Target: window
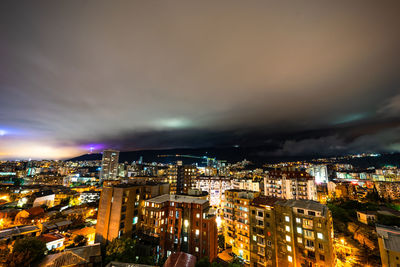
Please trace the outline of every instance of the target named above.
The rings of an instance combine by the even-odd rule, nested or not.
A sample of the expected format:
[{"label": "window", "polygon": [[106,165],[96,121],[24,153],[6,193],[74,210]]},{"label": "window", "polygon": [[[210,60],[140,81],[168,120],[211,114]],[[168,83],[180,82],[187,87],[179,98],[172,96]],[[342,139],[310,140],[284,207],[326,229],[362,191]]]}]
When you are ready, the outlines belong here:
[{"label": "window", "polygon": [[301,223],[301,219],[300,218],[296,218],[296,223]]},{"label": "window", "polygon": [[197,247],[195,247],[195,251],[198,252],[199,252],[199,248]]},{"label": "window", "polygon": [[324,255],[320,255],[320,259],[321,261],[325,261],[325,256]]},{"label": "window", "polygon": [[301,214],[304,214],[304,210],[302,209],[297,209],[297,212]]},{"label": "window", "polygon": [[200,218],[200,213],[197,213],[196,216],[196,218]]},{"label": "window", "polygon": [[287,246],[287,250],[288,252],[292,252],[292,247],[288,245]]},{"label": "window", "polygon": [[304,219],[303,220],[303,225],[307,227],[313,227],[313,221],[312,220]]},{"label": "window", "polygon": [[199,230],[197,228],[195,232],[197,236],[198,234],[199,236]]},{"label": "window", "polygon": [[308,215],[315,216],[315,212],[313,211],[308,211]]},{"label": "window", "polygon": [[318,246],[320,250],[323,250],[324,249],[323,244],[319,243]]},{"label": "window", "polygon": [[290,232],[290,226],[285,226],[285,230],[288,232]]},{"label": "window", "polygon": [[253,241],[257,241],[257,236],[255,235],[253,235]]},{"label": "window", "polygon": [[321,239],[323,239],[323,234],[321,233],[317,233],[318,240],[319,239],[323,240]]},{"label": "window", "polygon": [[252,210],[252,214],[255,215],[256,211],[254,210]]},{"label": "window", "polygon": [[302,234],[302,228],[301,227],[297,227],[297,233]]},{"label": "window", "polygon": [[314,232],[313,231],[305,230],[304,229],[305,236],[309,238],[314,238]]},{"label": "window", "polygon": [[273,243],[269,240],[267,240],[267,244],[270,248],[272,244]]},{"label": "window", "polygon": [[288,261],[290,262],[294,261],[293,260],[292,256],[288,256]]},{"label": "window", "polygon": [[188,237],[184,236],[183,241],[186,242],[187,242],[187,238]]},{"label": "window", "polygon": [[286,235],[286,241],[289,242],[291,241],[291,237],[288,235]]},{"label": "window", "polygon": [[263,212],[262,211],[258,211],[258,214],[257,214],[259,217],[263,217]]},{"label": "window", "polygon": [[302,242],[302,238],[301,237],[297,237],[297,242],[300,244],[304,243]]},{"label": "window", "polygon": [[306,240],[306,245],[307,247],[314,248],[314,241],[310,240]]},{"label": "window", "polygon": [[286,222],[290,222],[290,220],[289,216],[285,216],[285,220]]}]

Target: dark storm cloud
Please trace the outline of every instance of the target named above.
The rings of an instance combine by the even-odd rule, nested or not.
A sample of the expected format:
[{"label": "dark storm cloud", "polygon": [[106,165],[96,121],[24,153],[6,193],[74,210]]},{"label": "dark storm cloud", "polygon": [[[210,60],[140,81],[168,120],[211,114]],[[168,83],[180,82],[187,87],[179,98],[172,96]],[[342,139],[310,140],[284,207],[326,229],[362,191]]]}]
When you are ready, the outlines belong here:
[{"label": "dark storm cloud", "polygon": [[[375,125],[387,120],[393,121],[399,118],[400,63],[398,50],[400,39],[398,30],[400,5],[398,1],[282,1],[278,2],[262,1],[67,1],[63,2],[45,1],[3,1],[0,5],[0,128],[7,134],[0,138],[0,157],[26,155],[31,147],[32,156],[63,156],[78,152],[81,145],[89,143],[103,143],[123,149],[187,146],[192,147],[243,144],[260,145],[271,142],[281,146],[281,151],[287,153],[289,146],[298,147],[296,153],[307,152],[304,141],[316,147],[344,147],[343,151],[363,149],[398,150],[398,141],[395,136],[398,126],[394,125],[372,134],[360,131],[355,139],[349,140],[340,129],[344,123],[354,133],[361,122]],[[365,139],[375,137],[380,140],[371,149]],[[332,129],[329,134],[323,133],[326,128]],[[41,153],[41,147],[47,147],[46,153]],[[16,136],[17,131],[24,134]]]}]

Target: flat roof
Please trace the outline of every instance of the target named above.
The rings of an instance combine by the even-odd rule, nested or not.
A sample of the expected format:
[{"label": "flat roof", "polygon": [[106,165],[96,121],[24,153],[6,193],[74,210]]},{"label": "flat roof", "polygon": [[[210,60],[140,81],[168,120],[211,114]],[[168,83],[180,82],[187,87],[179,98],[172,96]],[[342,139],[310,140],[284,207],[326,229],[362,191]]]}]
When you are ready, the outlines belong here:
[{"label": "flat roof", "polygon": [[309,210],[320,212],[324,215],[327,208],[326,206],[318,202],[311,200],[296,200],[290,199],[292,200],[286,200],[278,201],[280,205],[285,206],[300,208],[304,209]]},{"label": "flat roof", "polygon": [[208,202],[208,200],[202,199],[201,199],[197,197],[182,195],[175,195],[163,194],[165,195],[157,196],[157,197],[146,200],[146,201],[159,204],[162,203],[169,201],[174,202],[183,203],[187,203],[204,204]]}]

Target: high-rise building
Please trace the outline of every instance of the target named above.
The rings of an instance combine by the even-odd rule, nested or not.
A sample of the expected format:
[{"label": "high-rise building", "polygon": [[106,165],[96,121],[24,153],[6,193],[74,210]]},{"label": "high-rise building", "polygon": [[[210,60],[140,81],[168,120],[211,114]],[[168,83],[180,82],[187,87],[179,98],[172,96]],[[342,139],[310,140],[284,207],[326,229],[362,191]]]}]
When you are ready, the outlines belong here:
[{"label": "high-rise building", "polygon": [[302,171],[277,171],[273,170],[275,171],[270,171],[264,179],[264,195],[267,196],[280,198],[287,199],[292,199],[317,200],[317,189],[316,184],[314,178],[307,173]]},{"label": "high-rise building", "polygon": [[395,267],[400,266],[400,229],[396,227],[393,227],[381,225],[377,225],[376,229],[378,236],[378,241],[381,260],[382,266],[387,267]]},{"label": "high-rise building", "polygon": [[144,184],[123,184],[112,186],[107,186],[103,187],[100,198],[96,230],[96,242],[105,243],[119,237],[124,234],[129,234],[137,230],[142,218],[144,204],[144,200],[150,198],[169,193],[169,183],[161,184],[148,183]]},{"label": "high-rise building", "polygon": [[101,166],[100,177],[100,182],[111,179],[116,179],[118,175],[118,171],[119,163],[118,165],[119,155],[119,151],[113,150],[104,150],[103,153]]},{"label": "high-rise building", "polygon": [[333,250],[333,228],[331,214],[329,210],[326,206],[314,201],[306,200],[285,200],[269,197],[261,196],[256,198],[251,202],[250,211],[251,229],[250,233],[251,247],[251,266],[266,266],[270,267],[281,266],[335,266],[335,258]]},{"label": "high-rise building", "polygon": [[232,252],[239,257],[243,259],[246,263],[250,263],[250,203],[255,197],[260,196],[258,192],[234,189],[225,191],[225,199],[224,203],[223,216],[225,223],[224,232],[225,242],[227,247],[232,247]]},{"label": "high-rise building", "polygon": [[210,209],[209,201],[204,199],[189,196],[175,195],[163,195],[145,201],[145,207],[142,228],[144,234],[154,237],[158,240],[160,246],[155,249],[157,254],[163,256],[168,256],[173,252],[181,251],[194,255],[199,259],[207,256],[212,262],[217,256],[217,235],[216,216]]},{"label": "high-rise building", "polygon": [[195,180],[198,176],[198,170],[196,166],[190,165],[184,165],[180,162],[176,165],[172,165],[168,168],[167,173],[167,177],[169,182],[171,186],[171,194],[187,194],[188,190],[195,187]]}]

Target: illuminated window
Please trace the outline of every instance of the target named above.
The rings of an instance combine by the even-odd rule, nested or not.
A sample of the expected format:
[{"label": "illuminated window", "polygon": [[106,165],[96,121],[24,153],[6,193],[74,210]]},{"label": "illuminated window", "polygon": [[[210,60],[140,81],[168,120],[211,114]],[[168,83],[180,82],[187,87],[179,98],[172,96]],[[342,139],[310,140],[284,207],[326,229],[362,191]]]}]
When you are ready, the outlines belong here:
[{"label": "illuminated window", "polygon": [[199,248],[197,247],[195,247],[195,251],[198,252],[199,252]]},{"label": "illuminated window", "polygon": [[290,262],[294,261],[293,260],[292,256],[288,256],[288,261]]},{"label": "illuminated window", "polygon": [[290,220],[289,216],[285,216],[285,220],[286,222],[290,222]]},{"label": "illuminated window", "polygon": [[253,241],[257,241],[257,238],[254,234],[253,237]]},{"label": "illuminated window", "polygon": [[291,237],[288,235],[286,235],[286,241],[289,242],[291,241]]},{"label": "illuminated window", "polygon": [[288,245],[287,247],[287,251],[292,252],[292,247]]},{"label": "illuminated window", "polygon": [[200,213],[197,213],[196,216],[196,218],[200,218]]},{"label": "illuminated window", "polygon": [[197,228],[195,232],[197,236],[198,234],[199,236],[199,230]]},{"label": "illuminated window", "polygon": [[290,226],[285,226],[285,230],[288,232],[290,232]]},{"label": "illuminated window", "polygon": [[319,239],[323,240],[321,239],[323,239],[323,234],[321,233],[317,233],[318,240]]},{"label": "illuminated window", "polygon": [[297,242],[301,244],[302,244],[302,238],[301,237],[297,237]]},{"label": "illuminated window", "polygon": [[297,233],[302,234],[302,228],[301,227],[297,227]]},{"label": "illuminated window", "polygon": [[300,218],[296,218],[296,223],[301,223],[301,219]]}]

